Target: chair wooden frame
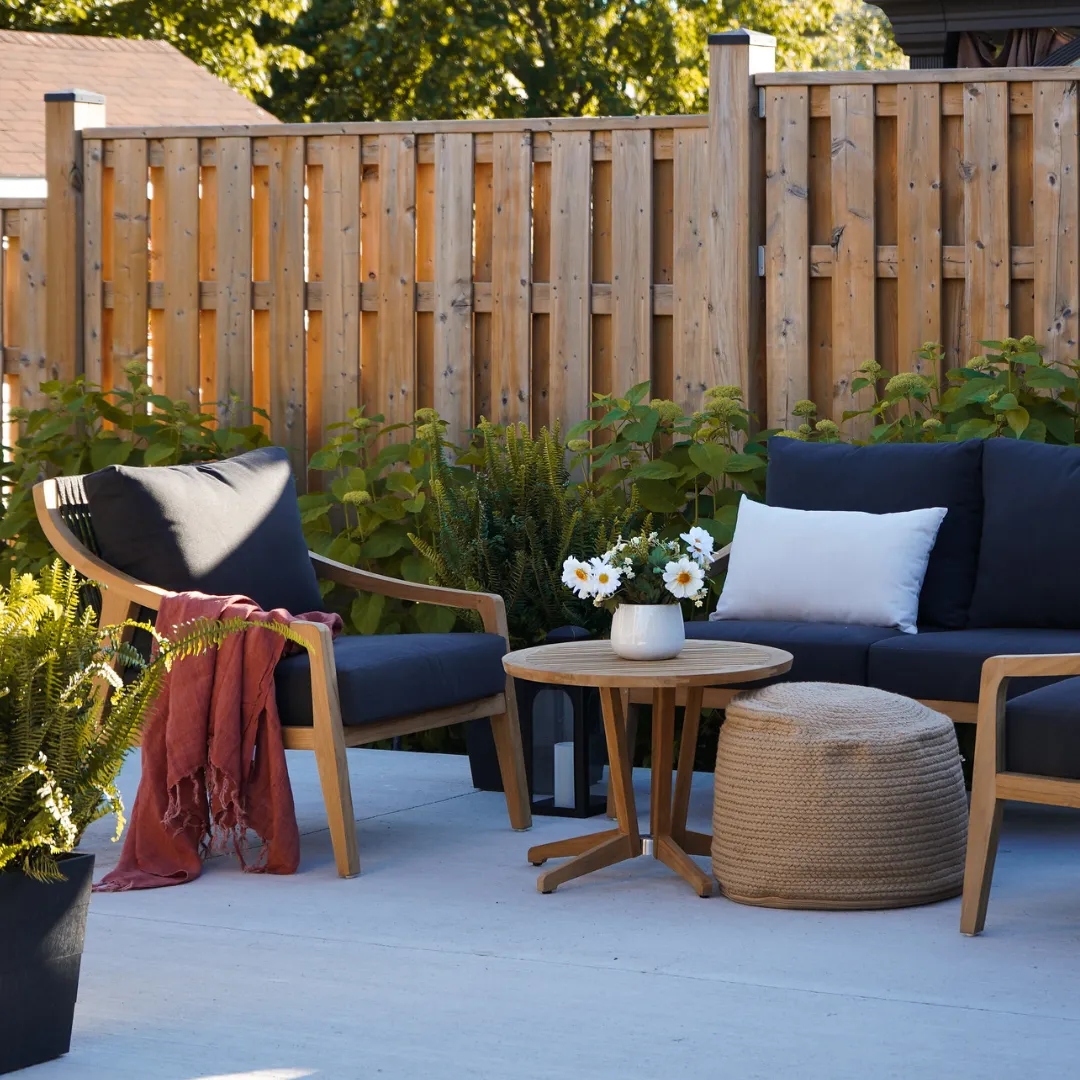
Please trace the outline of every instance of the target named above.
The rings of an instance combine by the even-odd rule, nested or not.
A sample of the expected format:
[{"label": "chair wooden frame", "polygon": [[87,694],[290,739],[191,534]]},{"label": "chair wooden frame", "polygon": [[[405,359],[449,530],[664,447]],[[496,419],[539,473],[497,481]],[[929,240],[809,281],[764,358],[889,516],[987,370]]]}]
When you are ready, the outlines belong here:
[{"label": "chair wooden frame", "polygon": [[1003,655],[987,659],[982,668],[977,732],[961,916],[961,933],[975,936],[983,930],[1000,830],[1004,799],[1080,809],[1080,780],[1048,777],[1006,771],[1005,735],[1006,695],[1009,679],[1019,677],[1064,677],[1080,675],[1080,654],[1045,654],[1041,655]]},{"label": "chair wooden frame", "polygon": [[[310,656],[313,714],[312,727],[282,725],[285,747],[314,751],[326,809],[337,871],[341,877],[355,877],[360,871],[356,828],[345,748],[490,716],[511,825],[520,832],[531,827],[531,814],[513,680],[507,677],[504,692],[458,705],[352,727],[342,723],[331,630],[319,623],[297,621],[292,627],[302,638]],[[168,592],[116,570],[86,547],[64,520],[57,480],[46,480],[34,486],[35,511],[46,535],[58,555],[102,589],[101,625],[114,625],[136,616],[140,607],[157,611]],[[364,571],[309,552],[317,576],[363,592],[476,611],[486,631],[509,640],[504,601],[500,596],[415,583]]]}]

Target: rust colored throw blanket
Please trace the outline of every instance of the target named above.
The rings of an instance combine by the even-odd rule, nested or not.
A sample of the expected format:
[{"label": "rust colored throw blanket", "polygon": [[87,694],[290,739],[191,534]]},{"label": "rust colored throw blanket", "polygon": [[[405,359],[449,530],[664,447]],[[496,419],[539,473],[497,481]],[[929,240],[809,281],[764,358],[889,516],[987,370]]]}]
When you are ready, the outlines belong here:
[{"label": "rust colored throw blanket", "polygon": [[[99,891],[119,891],[177,885],[193,880],[201,873],[203,854],[231,843],[245,871],[293,874],[299,863],[299,837],[274,691],[274,668],[290,643],[272,630],[250,629],[229,637],[220,647],[178,661],[168,674],[143,735],[141,777],[119,864],[94,887]],[[340,616],[315,612],[294,617],[280,609],[266,613],[244,596],[221,597],[193,592],[167,595],[155,620],[158,632],[167,637],[177,625],[199,618],[289,622],[297,620],[322,622],[337,633],[342,627]],[[259,834],[264,844],[255,864],[246,863],[242,843],[247,828]]]}]

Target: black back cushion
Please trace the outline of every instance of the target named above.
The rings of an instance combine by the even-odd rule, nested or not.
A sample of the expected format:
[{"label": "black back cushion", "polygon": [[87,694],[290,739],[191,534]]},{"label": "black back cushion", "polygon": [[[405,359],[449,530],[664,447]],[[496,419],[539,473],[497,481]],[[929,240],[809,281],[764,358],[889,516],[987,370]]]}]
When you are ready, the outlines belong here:
[{"label": "black back cushion", "polygon": [[813,444],[785,437],[775,437],[770,439],[766,497],[770,505],[807,510],[858,511],[881,514],[935,507],[948,509],[930,556],[920,598],[919,625],[957,630],[966,626],[975,582],[983,513],[982,457],[983,447],[981,440],[936,444],[891,444],[861,447],[842,444]]},{"label": "black back cushion", "polygon": [[971,607],[970,626],[1063,629],[1080,628],[1080,581],[1073,567],[1071,549],[1080,530],[1080,448],[1004,438],[987,439],[984,455],[984,483],[985,513],[976,586]]},{"label": "black back cushion", "polygon": [[282,607],[294,615],[321,609],[322,601],[301,528],[294,482],[286,450],[274,447],[258,449],[225,461],[189,465],[139,468],[114,465],[84,477],[84,489],[101,555],[110,565],[147,583],[176,592],[195,590],[215,595],[245,594],[266,610]]}]

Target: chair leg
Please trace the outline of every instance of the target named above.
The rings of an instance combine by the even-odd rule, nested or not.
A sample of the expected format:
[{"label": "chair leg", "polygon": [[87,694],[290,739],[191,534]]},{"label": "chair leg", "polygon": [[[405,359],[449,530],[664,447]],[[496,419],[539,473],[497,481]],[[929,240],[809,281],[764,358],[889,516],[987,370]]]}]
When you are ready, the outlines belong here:
[{"label": "chair leg", "polygon": [[532,827],[532,818],[515,693],[512,679],[508,679],[505,693],[506,701],[506,712],[491,717],[491,727],[494,738],[510,821],[514,830],[523,831]]},{"label": "chair leg", "polygon": [[314,752],[327,814],[336,866],[339,876],[346,878],[358,875],[360,871],[356,827],[343,731],[331,634],[328,628],[317,624],[297,624],[293,628],[302,627],[309,652],[313,701],[313,724]]},{"label": "chair leg", "polygon": [[972,787],[961,911],[961,933],[972,936],[981,932],[984,927],[1002,817],[1003,801],[997,797],[997,774],[1002,764],[1005,708],[1005,680],[995,679],[988,663],[984,668],[980,693]]}]

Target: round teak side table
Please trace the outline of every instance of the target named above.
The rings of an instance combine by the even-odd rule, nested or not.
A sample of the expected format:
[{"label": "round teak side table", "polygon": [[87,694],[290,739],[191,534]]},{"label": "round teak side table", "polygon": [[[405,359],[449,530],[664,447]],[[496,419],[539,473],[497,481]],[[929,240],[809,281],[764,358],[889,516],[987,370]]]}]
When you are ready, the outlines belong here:
[{"label": "round teak side table", "polygon": [[[527,857],[536,866],[552,858],[571,857],[569,862],[541,873],[536,884],[541,893],[550,893],[563,883],[602,868],[647,853],[638,826],[621,690],[648,688],[653,691],[650,821],[652,855],[684,878],[703,898],[711,895],[712,881],[688,855],[710,855],[711,836],[686,830],[691,776],[704,688],[758,680],[786,672],[792,664],[792,654],[770,647],[730,642],[689,640],[677,658],[663,661],[627,661],[616,656],[607,641],[574,642],[540,646],[507,654],[502,661],[508,674],[521,679],[555,684],[596,687],[600,689],[612,787],[618,828],[532,847]],[[677,780],[672,793],[675,693],[684,689],[686,709]]]}]

